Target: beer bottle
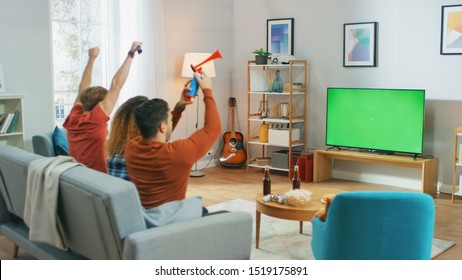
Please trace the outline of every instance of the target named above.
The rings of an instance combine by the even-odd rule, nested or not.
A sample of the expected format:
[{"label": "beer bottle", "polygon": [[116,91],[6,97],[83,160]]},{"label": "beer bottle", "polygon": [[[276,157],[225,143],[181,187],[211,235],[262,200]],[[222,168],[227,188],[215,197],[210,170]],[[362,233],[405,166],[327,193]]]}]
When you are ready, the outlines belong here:
[{"label": "beer bottle", "polygon": [[263,180],[263,195],[266,195],[271,194],[271,181],[269,172],[269,168],[270,167],[266,166]]},{"label": "beer bottle", "polygon": [[300,182],[301,180],[299,174],[299,169],[298,165],[295,165],[294,168],[294,174],[292,179],[293,187],[294,190],[299,189],[300,189]]}]

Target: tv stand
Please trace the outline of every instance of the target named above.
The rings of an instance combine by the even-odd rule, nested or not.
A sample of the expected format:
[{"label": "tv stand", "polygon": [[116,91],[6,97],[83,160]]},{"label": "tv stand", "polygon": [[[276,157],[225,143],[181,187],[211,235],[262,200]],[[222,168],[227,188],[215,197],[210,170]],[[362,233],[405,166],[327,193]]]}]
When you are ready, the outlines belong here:
[{"label": "tv stand", "polygon": [[437,191],[438,167],[438,158],[419,158],[402,155],[383,155],[357,151],[343,150],[314,150],[314,159],[313,182],[321,182],[330,179],[332,175],[332,160],[340,160],[389,165],[393,166],[415,168],[421,169],[422,179],[422,192],[427,193],[431,195],[435,195]]}]

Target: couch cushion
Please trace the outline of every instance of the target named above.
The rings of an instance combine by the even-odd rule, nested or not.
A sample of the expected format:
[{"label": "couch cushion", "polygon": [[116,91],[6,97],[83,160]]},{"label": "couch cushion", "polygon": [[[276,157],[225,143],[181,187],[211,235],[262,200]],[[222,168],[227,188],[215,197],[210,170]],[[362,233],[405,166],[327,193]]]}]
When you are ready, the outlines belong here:
[{"label": "couch cushion", "polygon": [[146,229],[141,203],[136,188],[132,183],[83,166],[77,166],[66,171],[61,175],[58,211],[64,228],[69,248],[73,249],[78,253],[90,259],[122,259],[123,239],[131,233]]},{"label": "couch cushion", "polygon": [[177,200],[168,202],[161,205],[157,207],[145,210],[144,214],[145,214],[146,223],[148,228],[174,223],[185,221],[201,217],[203,212],[202,203],[202,199],[199,195],[181,200]]}]

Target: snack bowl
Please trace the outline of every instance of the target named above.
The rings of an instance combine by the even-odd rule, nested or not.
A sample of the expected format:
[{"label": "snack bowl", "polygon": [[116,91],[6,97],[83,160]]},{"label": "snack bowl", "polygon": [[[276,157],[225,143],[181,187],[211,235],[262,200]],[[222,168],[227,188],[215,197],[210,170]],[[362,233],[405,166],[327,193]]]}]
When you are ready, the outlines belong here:
[{"label": "snack bowl", "polygon": [[290,190],[284,193],[284,199],[286,203],[292,206],[296,207],[300,207],[308,205],[308,204],[311,199],[313,195],[313,192],[309,190],[297,189],[295,190]]}]

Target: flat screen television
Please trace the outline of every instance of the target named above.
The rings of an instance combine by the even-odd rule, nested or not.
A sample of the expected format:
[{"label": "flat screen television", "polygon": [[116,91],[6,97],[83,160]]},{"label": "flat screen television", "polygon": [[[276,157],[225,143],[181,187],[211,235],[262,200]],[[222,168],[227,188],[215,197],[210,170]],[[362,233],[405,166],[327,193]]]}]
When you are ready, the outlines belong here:
[{"label": "flat screen television", "polygon": [[327,88],[326,130],[326,145],[339,148],[346,147],[386,153],[398,152],[418,155],[423,153],[423,145],[425,105],[425,90],[419,89],[379,89],[357,88]]}]

